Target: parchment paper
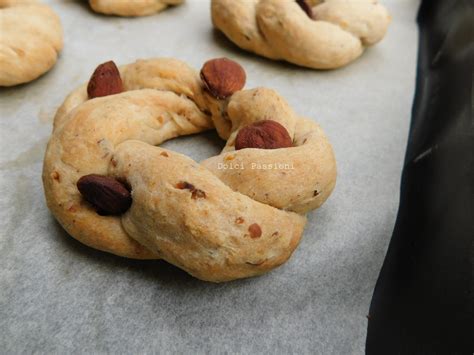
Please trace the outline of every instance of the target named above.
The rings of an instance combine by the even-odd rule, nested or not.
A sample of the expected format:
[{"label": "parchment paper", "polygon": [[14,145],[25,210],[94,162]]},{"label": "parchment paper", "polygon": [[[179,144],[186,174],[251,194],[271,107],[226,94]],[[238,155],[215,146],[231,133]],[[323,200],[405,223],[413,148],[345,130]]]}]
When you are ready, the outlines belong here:
[{"label": "parchment paper", "polygon": [[[120,18],[95,15],[83,1],[49,1],[62,19],[65,35],[65,47],[57,64],[48,74],[29,84],[0,90],[1,136],[0,169],[0,352],[81,353],[282,353],[361,354],[364,350],[369,302],[393,227],[398,206],[400,175],[405,148],[415,81],[417,34],[415,20],[418,0],[383,0],[392,13],[393,21],[386,39],[348,67],[335,71],[314,71],[268,60],[241,51],[212,29],[208,1],[189,0],[185,5],[145,18]],[[69,237],[55,221],[45,205],[41,180],[42,160],[55,111],[69,92],[88,78],[99,63],[112,59],[121,64],[156,56],[169,56],[185,60],[198,70],[208,58],[226,56],[239,61],[247,70],[247,87],[264,86],[278,90],[298,113],[314,118],[325,129],[335,149],[339,174],[335,192],[321,209],[310,214],[303,241],[287,264],[261,277],[221,284],[202,283],[163,261],[132,261],[90,249]],[[222,145],[214,132],[167,142],[166,147],[185,153],[197,160],[217,154]]]}]

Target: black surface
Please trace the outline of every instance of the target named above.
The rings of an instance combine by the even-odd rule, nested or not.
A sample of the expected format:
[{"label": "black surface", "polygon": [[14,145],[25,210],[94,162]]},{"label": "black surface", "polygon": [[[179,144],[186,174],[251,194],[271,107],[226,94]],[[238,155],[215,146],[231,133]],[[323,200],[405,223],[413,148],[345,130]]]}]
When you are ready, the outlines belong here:
[{"label": "black surface", "polygon": [[376,285],[370,309],[366,350],[367,354],[474,354],[473,302],[474,298],[474,126],[473,110],[474,98],[473,88],[474,40],[474,0],[423,0],[418,17],[420,32],[417,84],[410,134],[402,180],[400,206],[396,224],[386,257]]}]

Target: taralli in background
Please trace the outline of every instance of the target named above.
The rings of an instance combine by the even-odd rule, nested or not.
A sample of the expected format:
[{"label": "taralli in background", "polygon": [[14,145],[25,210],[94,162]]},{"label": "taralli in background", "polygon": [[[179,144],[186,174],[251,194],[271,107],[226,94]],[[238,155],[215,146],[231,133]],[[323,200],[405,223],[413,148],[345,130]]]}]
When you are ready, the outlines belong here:
[{"label": "taralli in background", "polygon": [[[328,197],[335,186],[336,164],[332,149],[321,128],[312,120],[298,116],[275,91],[265,88],[243,90],[247,74],[240,65],[228,59],[222,58],[207,61],[199,74],[183,62],[173,59],[141,60],[118,69],[113,62],[104,63],[96,69],[89,82],[71,93],[56,114],[53,131],[44,159],[43,180],[47,204],[57,219],[70,235],[91,247],[130,258],[162,258],[202,280],[218,282],[259,275],[284,263],[298,245],[306,222],[305,213],[319,207]],[[201,132],[213,128],[227,143],[220,154],[198,163],[186,156],[157,146],[170,138]]]},{"label": "taralli in background", "polygon": [[32,81],[51,69],[56,62],[63,45],[63,34],[60,19],[49,6],[40,3],[34,0],[0,0],[0,86],[12,86]]},{"label": "taralli in background", "polygon": [[125,16],[123,17],[132,16],[145,16],[154,14],[160,12],[170,6],[181,4],[185,0],[89,0],[89,3],[92,9],[96,12],[108,15]]},{"label": "taralli in background", "polygon": [[233,42],[241,48],[271,59],[287,61],[302,66],[317,69],[332,69],[342,67],[353,61],[361,55],[365,48],[379,42],[385,35],[391,19],[387,10],[375,0],[260,0],[212,0],[211,10],[213,25],[221,31]]}]

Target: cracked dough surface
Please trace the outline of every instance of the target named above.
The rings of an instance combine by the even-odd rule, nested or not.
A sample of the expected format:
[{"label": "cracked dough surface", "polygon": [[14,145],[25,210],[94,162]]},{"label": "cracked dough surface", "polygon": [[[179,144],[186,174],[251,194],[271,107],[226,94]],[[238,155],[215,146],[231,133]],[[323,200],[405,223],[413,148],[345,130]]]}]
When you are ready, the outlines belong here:
[{"label": "cracked dough surface", "polygon": [[89,0],[89,3],[92,9],[96,12],[108,15],[127,16],[145,16],[160,12],[169,6],[181,4],[184,0]]},{"label": "cracked dough surface", "polygon": [[[264,88],[238,91],[226,100],[216,100],[204,90],[198,73],[184,63],[173,59],[152,59],[139,61],[119,68],[126,92],[88,100],[85,84],[71,93],[58,111],[44,160],[43,181],[48,207],[70,235],[89,246],[119,255],[134,258],[162,258],[203,280],[220,282],[264,273],[282,264],[289,258],[301,239],[306,221],[304,213],[320,206],[328,197],[335,185],[336,167],[332,147],[317,124],[294,113],[282,97],[272,90]],[[131,208],[122,216],[100,216],[81,196],[76,187],[79,177],[92,173],[111,176],[128,182],[131,187],[133,202]],[[293,140],[296,147],[270,150],[252,149],[234,150],[234,139],[239,129],[253,122],[270,118],[285,126]],[[186,156],[156,146],[166,140],[182,135],[197,133],[214,127],[227,143],[222,153],[199,164]],[[220,170],[217,164],[231,160],[249,163],[292,162],[295,168],[260,172],[247,168],[239,175],[230,170]],[[189,190],[177,187],[180,182],[188,182],[206,194],[195,199]],[[252,235],[251,226],[258,223],[262,235]]]},{"label": "cracked dough surface", "polygon": [[391,19],[387,10],[376,0],[337,0],[315,1],[307,2],[312,5],[313,18],[310,18],[294,0],[212,0],[211,11],[213,25],[221,31],[233,42],[243,49],[274,60],[284,60],[302,66],[317,69],[332,69],[342,67],[353,61],[361,55],[366,47],[374,45],[384,37]]},{"label": "cracked dough surface", "polygon": [[50,7],[33,0],[0,0],[0,26],[1,30],[0,41],[0,86],[12,86],[32,81],[51,69],[56,62],[63,45],[63,34],[60,19]]}]

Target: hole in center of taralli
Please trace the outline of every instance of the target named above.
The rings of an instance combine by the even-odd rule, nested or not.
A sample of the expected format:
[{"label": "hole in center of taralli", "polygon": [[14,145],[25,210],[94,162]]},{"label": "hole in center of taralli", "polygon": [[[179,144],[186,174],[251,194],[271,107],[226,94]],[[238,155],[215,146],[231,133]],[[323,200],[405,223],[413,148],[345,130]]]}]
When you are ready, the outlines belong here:
[{"label": "hole in center of taralli", "polygon": [[225,145],[225,141],[220,138],[215,130],[211,130],[203,133],[195,134],[188,136],[182,136],[167,141],[160,145],[160,147],[183,154],[198,162],[219,154]]}]

